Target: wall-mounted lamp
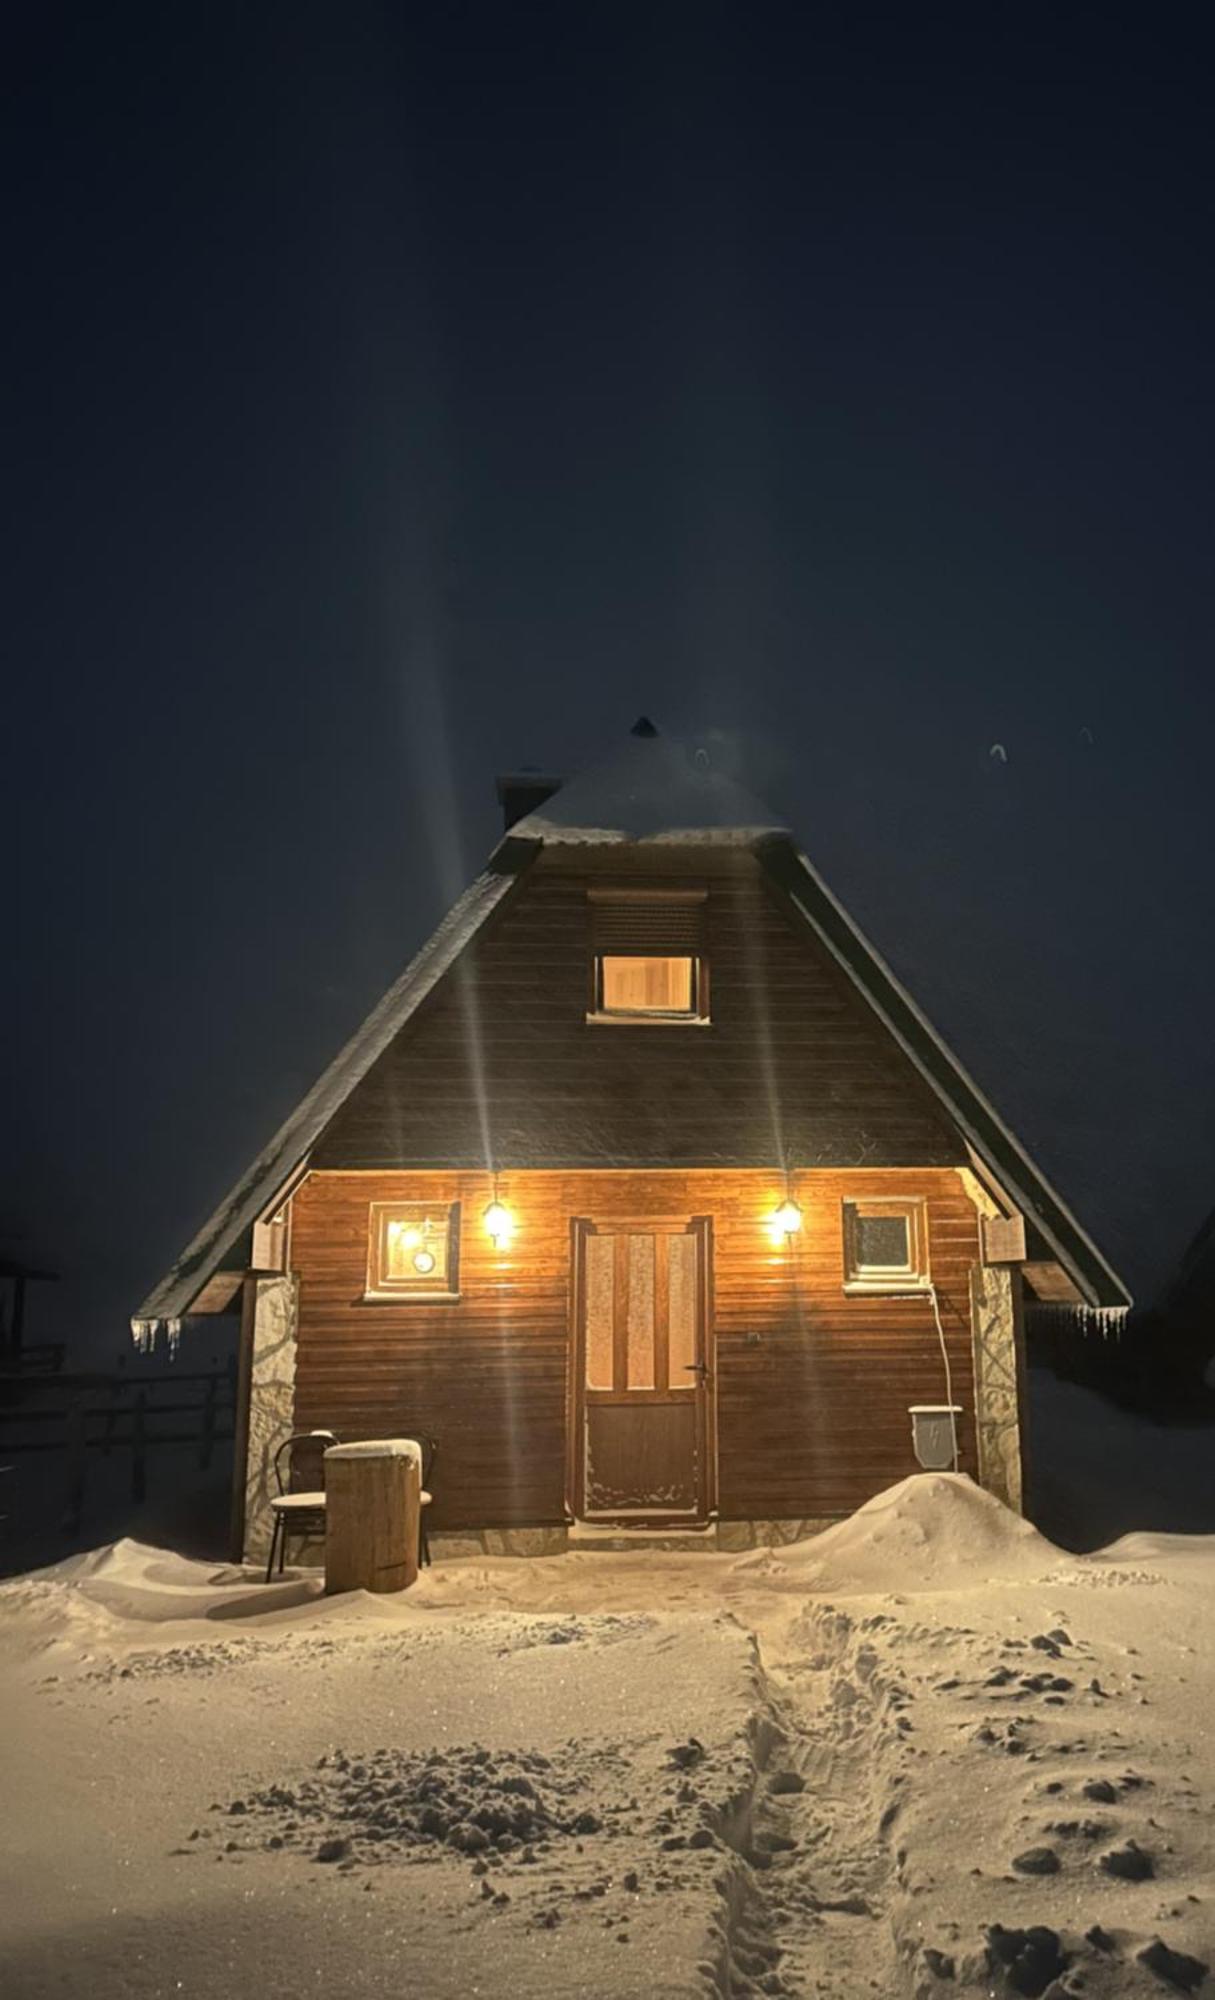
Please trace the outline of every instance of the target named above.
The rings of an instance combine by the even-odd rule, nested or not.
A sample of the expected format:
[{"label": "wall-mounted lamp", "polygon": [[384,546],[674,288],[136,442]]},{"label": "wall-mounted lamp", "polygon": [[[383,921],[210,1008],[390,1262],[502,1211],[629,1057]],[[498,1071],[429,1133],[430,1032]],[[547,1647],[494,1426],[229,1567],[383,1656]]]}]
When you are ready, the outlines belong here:
[{"label": "wall-mounted lamp", "polygon": [[770,1240],[776,1249],[791,1249],[793,1237],[801,1230],[803,1221],[802,1211],[794,1197],[794,1182],[787,1160],[784,1166],[784,1197],[768,1218],[767,1227]]},{"label": "wall-mounted lamp", "polygon": [[802,1210],[791,1198],[786,1198],[776,1210],[770,1220],[774,1236],[787,1239],[796,1234],[802,1227]]},{"label": "wall-mounted lamp", "polygon": [[498,1197],[496,1191],[494,1197],[486,1209],[483,1218],[485,1230],[499,1253],[508,1246],[514,1233],[515,1223],[510,1210]]}]

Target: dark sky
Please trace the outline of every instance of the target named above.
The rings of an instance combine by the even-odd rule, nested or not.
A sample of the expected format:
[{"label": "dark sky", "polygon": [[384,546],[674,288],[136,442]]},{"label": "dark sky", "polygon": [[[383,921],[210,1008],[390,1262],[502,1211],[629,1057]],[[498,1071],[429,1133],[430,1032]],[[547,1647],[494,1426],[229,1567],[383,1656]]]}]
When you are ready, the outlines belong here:
[{"label": "dark sky", "polygon": [[1167,15],[943,14],[741,6],[319,7],[27,11],[24,45],[9,48],[6,431],[5,941],[0,1234],[66,1274],[39,1317],[116,1348],[127,1312],[413,951],[496,837],[493,773],[523,761],[572,771],[614,743],[641,710],[700,739],[794,819],[811,853],[1138,1288],[1157,1280],[1215,1199],[1212,854],[1212,73]]}]

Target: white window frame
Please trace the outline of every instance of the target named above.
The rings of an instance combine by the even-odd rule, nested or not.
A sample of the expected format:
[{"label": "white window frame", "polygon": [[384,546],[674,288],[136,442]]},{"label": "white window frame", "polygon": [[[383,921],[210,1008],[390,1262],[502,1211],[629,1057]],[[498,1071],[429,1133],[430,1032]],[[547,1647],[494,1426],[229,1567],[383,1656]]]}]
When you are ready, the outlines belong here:
[{"label": "white window frame", "polygon": [[[708,1024],[708,994],[707,963],[704,953],[682,950],[666,951],[634,949],[626,951],[598,951],[593,955],[591,1006],[587,1016],[589,1022],[599,1024],[696,1026]],[[603,969],[605,961],[612,958],[678,960],[687,960],[691,967],[691,1008],[677,1010],[605,1007]]]},{"label": "white window frame", "polygon": [[[456,1201],[422,1201],[412,1199],[397,1201],[374,1201],[369,1203],[367,1261],[365,1300],[386,1303],[452,1302],[459,1299],[459,1235],[460,1203]],[[387,1268],[386,1236],[389,1225],[395,1220],[418,1217],[437,1219],[446,1215],[447,1254],[445,1275],[429,1284],[423,1276],[391,1281],[385,1275]]]},{"label": "white window frame", "polygon": [[[845,1196],[842,1206],[842,1223],[845,1294],[852,1295],[874,1295],[928,1291],[931,1281],[930,1274],[927,1203],[922,1196]],[[908,1260],[904,1266],[864,1266],[859,1259],[857,1221],[866,1217],[904,1219],[907,1229]]]}]

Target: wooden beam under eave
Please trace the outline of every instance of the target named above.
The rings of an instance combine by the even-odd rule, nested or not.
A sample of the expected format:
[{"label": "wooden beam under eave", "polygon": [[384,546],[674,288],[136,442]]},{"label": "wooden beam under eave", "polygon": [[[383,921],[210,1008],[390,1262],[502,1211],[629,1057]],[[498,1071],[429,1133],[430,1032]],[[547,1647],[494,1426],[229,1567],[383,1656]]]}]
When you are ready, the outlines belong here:
[{"label": "wooden beam under eave", "polygon": [[984,1261],[989,1264],[1023,1264],[1027,1258],[1026,1230],[1024,1217],[1017,1212],[1006,1216],[981,1218],[981,1233]]},{"label": "wooden beam under eave", "polygon": [[215,1273],[206,1283],[189,1309],[189,1316],[234,1313],[239,1309],[240,1295],[244,1272],[226,1270]]},{"label": "wooden beam under eave", "polygon": [[1053,1262],[1027,1262],[1022,1267],[1024,1277],[1036,1298],[1043,1303],[1056,1303],[1082,1305],[1086,1302],[1083,1294],[1060,1264]]},{"label": "wooden beam under eave", "polygon": [[253,1224],[250,1260],[250,1270],[280,1274],[285,1267],[286,1224],[281,1214],[268,1221],[258,1220]]}]

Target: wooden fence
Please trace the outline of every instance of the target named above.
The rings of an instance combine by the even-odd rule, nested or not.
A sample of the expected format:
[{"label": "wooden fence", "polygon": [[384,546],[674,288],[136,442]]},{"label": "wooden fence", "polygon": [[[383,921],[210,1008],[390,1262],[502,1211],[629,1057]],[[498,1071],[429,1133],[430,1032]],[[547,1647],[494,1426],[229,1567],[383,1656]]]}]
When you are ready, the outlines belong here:
[{"label": "wooden fence", "polygon": [[175,1369],[164,1375],[140,1377],[122,1373],[0,1373],[0,1468],[20,1454],[58,1452],[64,1456],[62,1529],[72,1535],[79,1530],[84,1513],[90,1454],[130,1453],[130,1498],[135,1505],[146,1499],[149,1451],[160,1446],[196,1445],[198,1470],[208,1469],[217,1445],[232,1441],[235,1432],[236,1368],[234,1361],[198,1373]]}]

